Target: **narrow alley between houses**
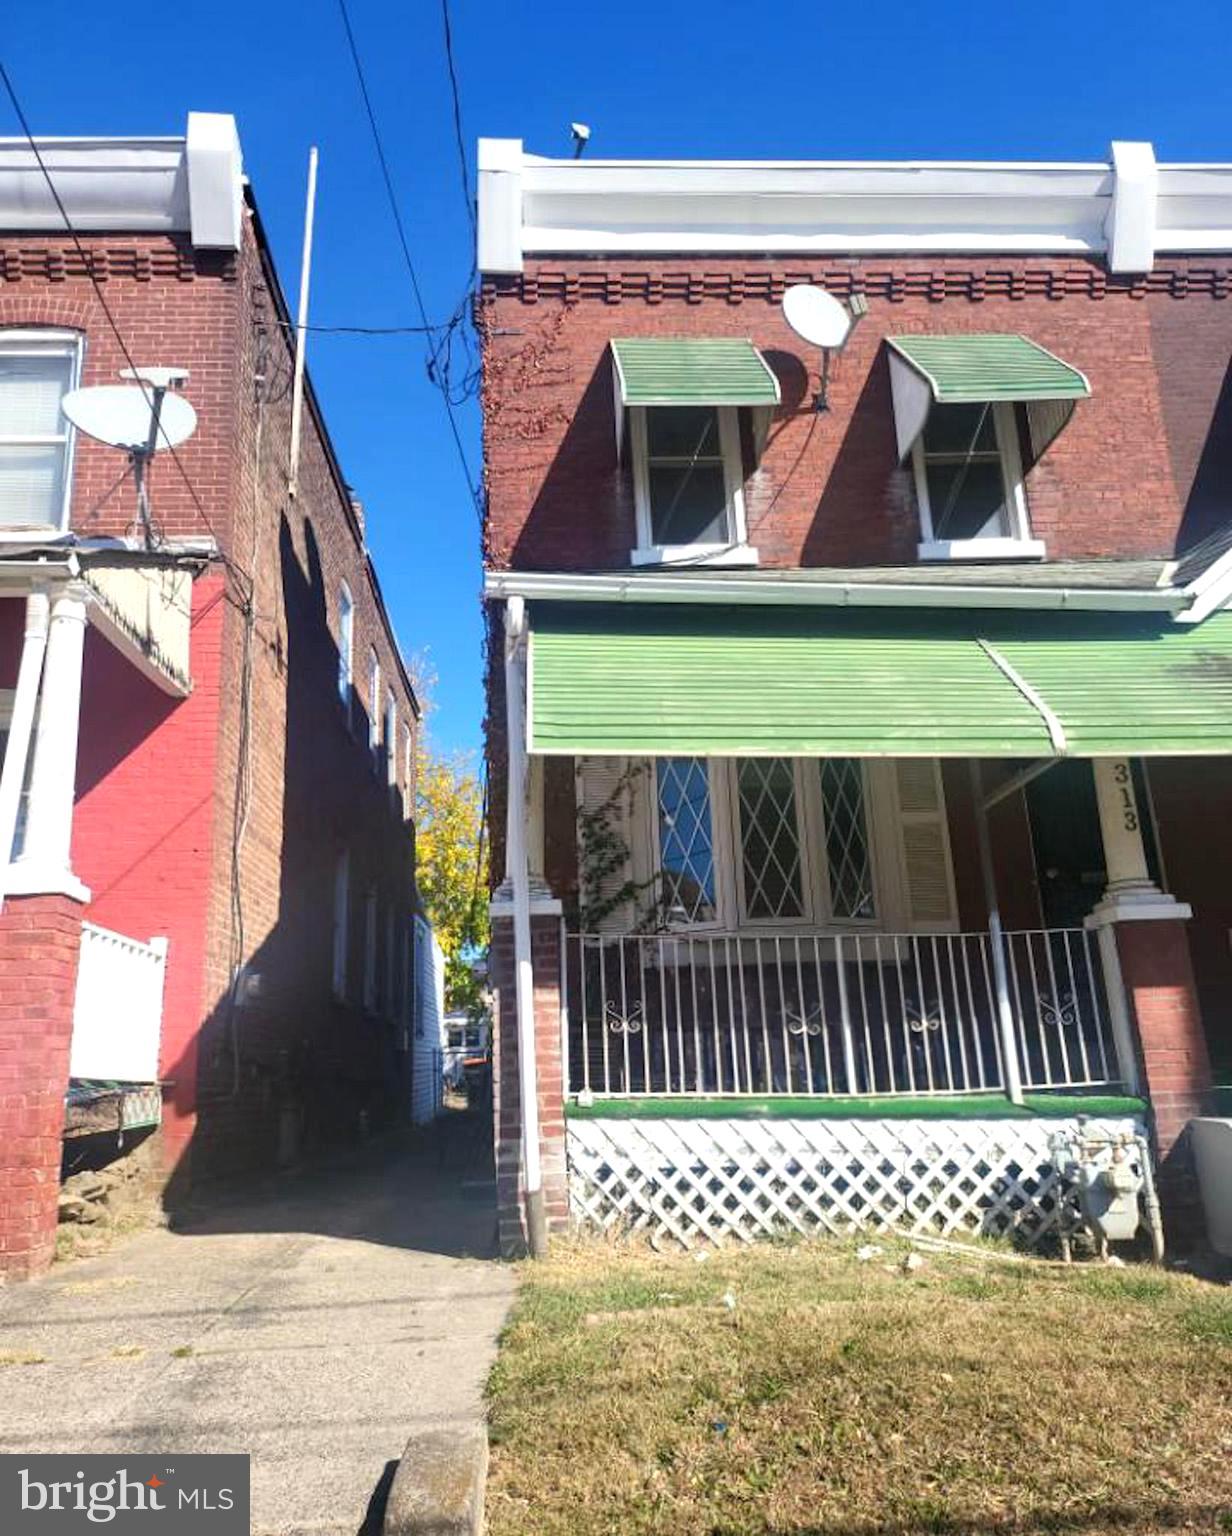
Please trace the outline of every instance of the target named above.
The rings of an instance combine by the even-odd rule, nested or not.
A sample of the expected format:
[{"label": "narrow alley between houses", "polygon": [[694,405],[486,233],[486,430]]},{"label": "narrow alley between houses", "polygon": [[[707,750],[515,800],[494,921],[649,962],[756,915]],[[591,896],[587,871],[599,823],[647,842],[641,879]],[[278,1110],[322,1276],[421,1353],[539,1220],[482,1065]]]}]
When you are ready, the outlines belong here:
[{"label": "narrow alley between houses", "polygon": [[492,1261],[493,1195],[482,1162],[446,1135],[445,1143],[372,1145],[324,1175],[319,1169],[247,1201],[202,1208],[179,1229],[151,1231],[119,1244],[103,1257],[57,1267],[41,1280],[0,1290],[0,1359],[5,1403],[0,1452],[242,1452],[251,1454],[253,1533],[347,1533],[378,1531],[392,1474],[408,1438],[430,1428],[463,1429],[480,1418],[482,1389],[513,1289],[512,1272]]}]

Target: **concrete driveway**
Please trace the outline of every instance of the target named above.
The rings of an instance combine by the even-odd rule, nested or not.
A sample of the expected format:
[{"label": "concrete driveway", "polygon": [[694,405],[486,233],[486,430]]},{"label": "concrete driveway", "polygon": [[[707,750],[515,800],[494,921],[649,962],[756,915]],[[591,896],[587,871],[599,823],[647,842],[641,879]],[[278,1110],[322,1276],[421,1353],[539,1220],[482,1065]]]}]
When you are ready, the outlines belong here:
[{"label": "concrete driveway", "polygon": [[481,1392],[514,1287],[510,1270],[493,1261],[493,1188],[451,1156],[441,1168],[434,1152],[370,1149],[339,1172],[300,1176],[275,1194],[209,1211],[175,1232],[158,1230],[127,1240],[103,1257],[67,1265],[39,1281],[0,1289],[0,1451],[237,1451],[252,1455],[253,1533],[375,1531],[395,1462],[415,1428],[465,1423],[482,1414]]}]

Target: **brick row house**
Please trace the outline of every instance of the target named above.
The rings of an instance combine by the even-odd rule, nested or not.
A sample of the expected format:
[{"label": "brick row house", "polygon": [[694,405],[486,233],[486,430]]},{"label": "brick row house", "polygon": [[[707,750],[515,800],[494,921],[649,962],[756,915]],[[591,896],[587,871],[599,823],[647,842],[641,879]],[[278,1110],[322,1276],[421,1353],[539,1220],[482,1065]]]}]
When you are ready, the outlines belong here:
[{"label": "brick row house", "polygon": [[[11,851],[0,872],[0,1272],[28,1275],[50,1260],[65,1130],[150,1140],[151,1162],[170,1199],[201,1181],[266,1168],[409,1111],[414,910],[414,769],[418,708],[365,541],[363,509],[346,484],[310,383],[303,392],[297,465],[291,462],[295,337],[229,116],[191,113],[182,138],[42,140],[41,156],[74,229],[68,231],[27,141],[0,141],[0,841]],[[69,390],[119,384],[129,362],[179,370],[197,428],[174,452],[154,455],[149,526],[143,526],[125,453],[74,430],[60,406]]]},{"label": "brick row house", "polygon": [[1097,1135],[1157,1169],[1173,1238],[1193,1224],[1186,1127],[1232,1070],[1232,895],[1222,874],[1232,857],[1232,615],[1232,168],[1157,164],[1149,144],[1115,144],[1107,164],[868,164],[551,160],[525,153],[520,140],[480,141],[479,316],[484,361],[489,737],[495,866],[493,975],[499,998],[497,1144],[503,1241],[510,1247],[574,1221],[682,1241],[882,1222],[1046,1236],[1063,1219],[1056,1139]]}]

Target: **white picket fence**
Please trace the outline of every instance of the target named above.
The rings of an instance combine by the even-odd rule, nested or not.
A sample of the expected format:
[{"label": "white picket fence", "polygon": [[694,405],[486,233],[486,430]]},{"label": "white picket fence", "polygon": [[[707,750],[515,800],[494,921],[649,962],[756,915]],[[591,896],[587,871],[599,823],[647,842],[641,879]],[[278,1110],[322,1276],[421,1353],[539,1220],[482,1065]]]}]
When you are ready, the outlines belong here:
[{"label": "white picket fence", "polygon": [[87,922],[83,926],[76,988],[69,1076],[149,1084],[158,1080],[167,939],[157,937],[145,943]]},{"label": "white picket fence", "polygon": [[[959,1120],[624,1119],[579,1117],[569,1120],[567,1136],[570,1202],[575,1223],[595,1230],[641,1233],[656,1245],[712,1243],[799,1234],[890,1230],[951,1234],[1015,1235],[1031,1246],[1057,1225],[1061,1181],[1051,1161],[1050,1138],[1075,1123],[1061,1118]],[[1116,1133],[1143,1132],[1133,1116],[1086,1120],[1087,1131]]]}]

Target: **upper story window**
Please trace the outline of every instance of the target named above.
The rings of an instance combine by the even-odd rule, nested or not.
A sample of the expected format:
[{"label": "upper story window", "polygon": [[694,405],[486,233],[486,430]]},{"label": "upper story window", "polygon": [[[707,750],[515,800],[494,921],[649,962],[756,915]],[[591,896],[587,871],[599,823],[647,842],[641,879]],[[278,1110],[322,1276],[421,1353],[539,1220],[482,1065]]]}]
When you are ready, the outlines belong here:
[{"label": "upper story window", "polygon": [[912,450],[922,538],[920,554],[925,559],[968,552],[960,546],[979,545],[972,553],[988,556],[995,546],[1009,553],[1043,553],[1043,548],[1030,550],[1031,532],[1023,480],[1014,405],[985,403],[936,406],[931,413]]},{"label": "upper story window", "polygon": [[381,709],[380,696],[381,674],[380,664],[376,651],[372,649],[369,657],[368,696],[368,743],[375,767],[381,739]]},{"label": "upper story window", "polygon": [[651,407],[630,413],[638,532],[637,556],[652,561],[720,554],[746,546],[746,534],[737,412],[728,406]]},{"label": "upper story window", "polygon": [[60,406],[63,396],[78,385],[82,338],[71,332],[0,330],[0,527],[64,528],[69,508],[72,432]]},{"label": "upper story window", "polygon": [[342,1000],[347,997],[350,930],[350,862],[348,849],[339,854],[335,865],[333,894],[332,955],[332,985],[335,996]]},{"label": "upper story window", "polygon": [[397,783],[397,707],[393,692],[389,690],[386,698],[384,722],[384,742],[386,763],[387,781],[392,788]]},{"label": "upper story window", "polygon": [[338,648],[338,672],[337,683],[339,696],[346,710],[349,725],[351,717],[353,649],[354,611],[353,599],[347,585],[344,581],[339,587]]},{"label": "upper story window", "polygon": [[613,340],[617,449],[622,454],[627,440],[632,466],[638,540],[630,555],[633,564],[671,563],[756,564],[756,552],[748,546],[743,490],[745,458],[754,459],[781,396],[776,376],[750,340],[730,337],[645,337]]},{"label": "upper story window", "polygon": [[1081,372],[1025,336],[1009,334],[950,334],[889,337],[889,363],[899,458],[912,461],[920,517],[920,559],[1042,558],[1045,545],[1032,535],[1024,479],[1024,455],[1035,463],[1066,424],[1078,400],[1090,395],[1090,386]]}]

